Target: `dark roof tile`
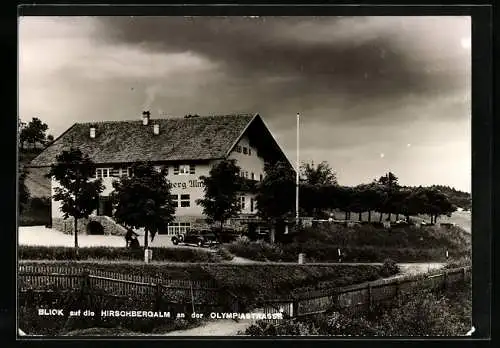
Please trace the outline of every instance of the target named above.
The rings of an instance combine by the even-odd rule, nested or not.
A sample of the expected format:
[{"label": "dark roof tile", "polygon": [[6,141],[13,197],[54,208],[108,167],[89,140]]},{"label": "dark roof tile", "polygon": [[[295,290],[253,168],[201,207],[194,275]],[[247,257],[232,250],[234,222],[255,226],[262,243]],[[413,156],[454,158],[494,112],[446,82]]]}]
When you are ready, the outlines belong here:
[{"label": "dark roof tile", "polygon": [[[148,125],[143,125],[141,120],[133,121],[109,121],[93,123],[76,123],[58,138],[31,162],[31,166],[35,167],[50,166],[61,151],[69,149],[72,145],[79,148],[85,153],[89,155],[94,162],[99,164],[110,163],[128,163],[140,161],[208,160],[224,157],[255,116],[251,114],[238,114],[236,115],[206,116],[187,118],[151,119]],[[153,125],[156,123],[160,125],[160,135],[153,135]],[[90,138],[90,129],[92,125],[96,125],[96,138]]]}]

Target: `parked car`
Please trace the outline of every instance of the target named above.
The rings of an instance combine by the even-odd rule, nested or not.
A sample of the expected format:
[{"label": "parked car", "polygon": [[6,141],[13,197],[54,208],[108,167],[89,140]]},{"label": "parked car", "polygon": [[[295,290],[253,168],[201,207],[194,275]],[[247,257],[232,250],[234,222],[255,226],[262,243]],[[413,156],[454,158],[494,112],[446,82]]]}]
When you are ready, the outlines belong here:
[{"label": "parked car", "polygon": [[216,238],[219,243],[229,243],[236,240],[242,233],[236,230],[236,229],[225,227],[221,230],[220,227],[212,226],[210,229],[211,233],[213,233],[216,237]]},{"label": "parked car", "polygon": [[191,229],[185,233],[176,235],[171,238],[173,244],[177,245],[181,243],[185,245],[190,244],[196,245],[200,247],[207,246],[212,246],[219,243],[216,236],[212,231],[204,229],[205,230],[199,230]]}]

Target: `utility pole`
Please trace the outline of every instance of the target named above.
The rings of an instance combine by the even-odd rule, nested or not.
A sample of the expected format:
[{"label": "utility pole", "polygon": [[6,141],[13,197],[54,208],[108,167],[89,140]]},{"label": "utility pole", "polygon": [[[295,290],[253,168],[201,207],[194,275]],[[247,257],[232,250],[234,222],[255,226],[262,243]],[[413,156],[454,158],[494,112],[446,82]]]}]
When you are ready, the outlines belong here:
[{"label": "utility pole", "polygon": [[299,157],[299,131],[300,119],[300,115],[301,114],[297,113],[297,124],[296,128],[297,132],[296,137],[297,135],[297,147],[296,152],[297,150],[296,157],[296,226],[298,229],[299,223],[299,174],[300,170]]}]

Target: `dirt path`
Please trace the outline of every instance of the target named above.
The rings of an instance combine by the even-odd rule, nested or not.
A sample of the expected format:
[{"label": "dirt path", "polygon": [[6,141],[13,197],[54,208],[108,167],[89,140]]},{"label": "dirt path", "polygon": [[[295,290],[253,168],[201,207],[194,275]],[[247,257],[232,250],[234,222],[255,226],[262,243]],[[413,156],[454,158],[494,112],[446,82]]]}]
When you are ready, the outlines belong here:
[{"label": "dirt path", "polygon": [[253,323],[248,320],[242,320],[238,322],[231,320],[222,320],[222,319],[207,322],[201,326],[190,329],[170,332],[161,336],[237,336],[239,331],[243,331]]}]

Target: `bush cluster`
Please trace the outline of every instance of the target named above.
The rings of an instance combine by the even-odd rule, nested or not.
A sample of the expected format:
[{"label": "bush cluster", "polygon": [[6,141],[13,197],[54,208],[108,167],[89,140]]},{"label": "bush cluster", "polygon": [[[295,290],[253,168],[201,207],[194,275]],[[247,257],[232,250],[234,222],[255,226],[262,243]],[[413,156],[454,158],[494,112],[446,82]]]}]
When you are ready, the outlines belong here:
[{"label": "bush cluster", "polygon": [[[147,300],[127,299],[103,295],[96,292],[89,298],[82,299],[81,295],[78,291],[68,292],[60,289],[53,291],[47,299],[29,303],[20,303],[19,314],[19,327],[28,334],[43,335],[67,335],[71,336],[82,335],[126,335],[146,333],[163,333],[171,331],[185,329],[200,325],[200,321],[189,318],[185,320],[179,320],[174,317],[168,318],[128,318],[100,317],[100,309],[129,310],[134,309],[155,310]],[[38,308],[56,308],[64,310],[64,316],[38,316]],[[92,310],[97,314],[93,317],[79,316],[69,316],[70,311],[77,310]]]},{"label": "bush cluster", "polygon": [[[222,259],[221,254],[214,253],[203,250],[199,250],[192,248],[153,248],[153,261],[191,262],[218,262]],[[144,260],[144,251],[141,249],[130,249],[123,247],[81,247],[79,250],[79,260]],[[75,258],[75,252],[73,247],[43,246],[27,246],[23,245],[18,247],[18,255],[21,260],[70,260]]]},{"label": "bush cluster", "polygon": [[282,336],[311,335],[334,336],[439,336],[463,336],[471,327],[472,304],[471,287],[471,282],[459,282],[452,287],[448,287],[446,291],[439,290],[432,292],[427,290],[414,293],[403,301],[379,308],[374,312],[364,315],[353,313],[342,313],[336,312],[319,315],[315,317],[286,319],[276,325],[262,321],[258,322],[250,327],[242,334],[254,336],[264,336],[277,335]]},{"label": "bush cluster", "polygon": [[[389,258],[398,262],[439,261],[446,261],[446,251],[448,250],[450,258],[460,258],[470,253],[470,235],[458,228],[454,227],[449,228],[431,227],[416,228],[411,226],[397,228],[389,230],[376,228],[370,225],[362,225],[351,227],[329,224],[304,229],[296,234],[286,243],[270,244],[262,241],[252,242],[247,239],[240,239],[230,244],[224,246],[231,254],[257,261],[279,261],[296,262],[300,253],[305,253],[307,258],[311,262],[381,262]],[[341,252],[341,258],[339,258],[339,248]]]},{"label": "bush cluster", "polygon": [[29,200],[25,207],[21,212],[19,216],[19,226],[44,226],[50,224],[51,220],[51,203],[49,198],[34,197]]}]

